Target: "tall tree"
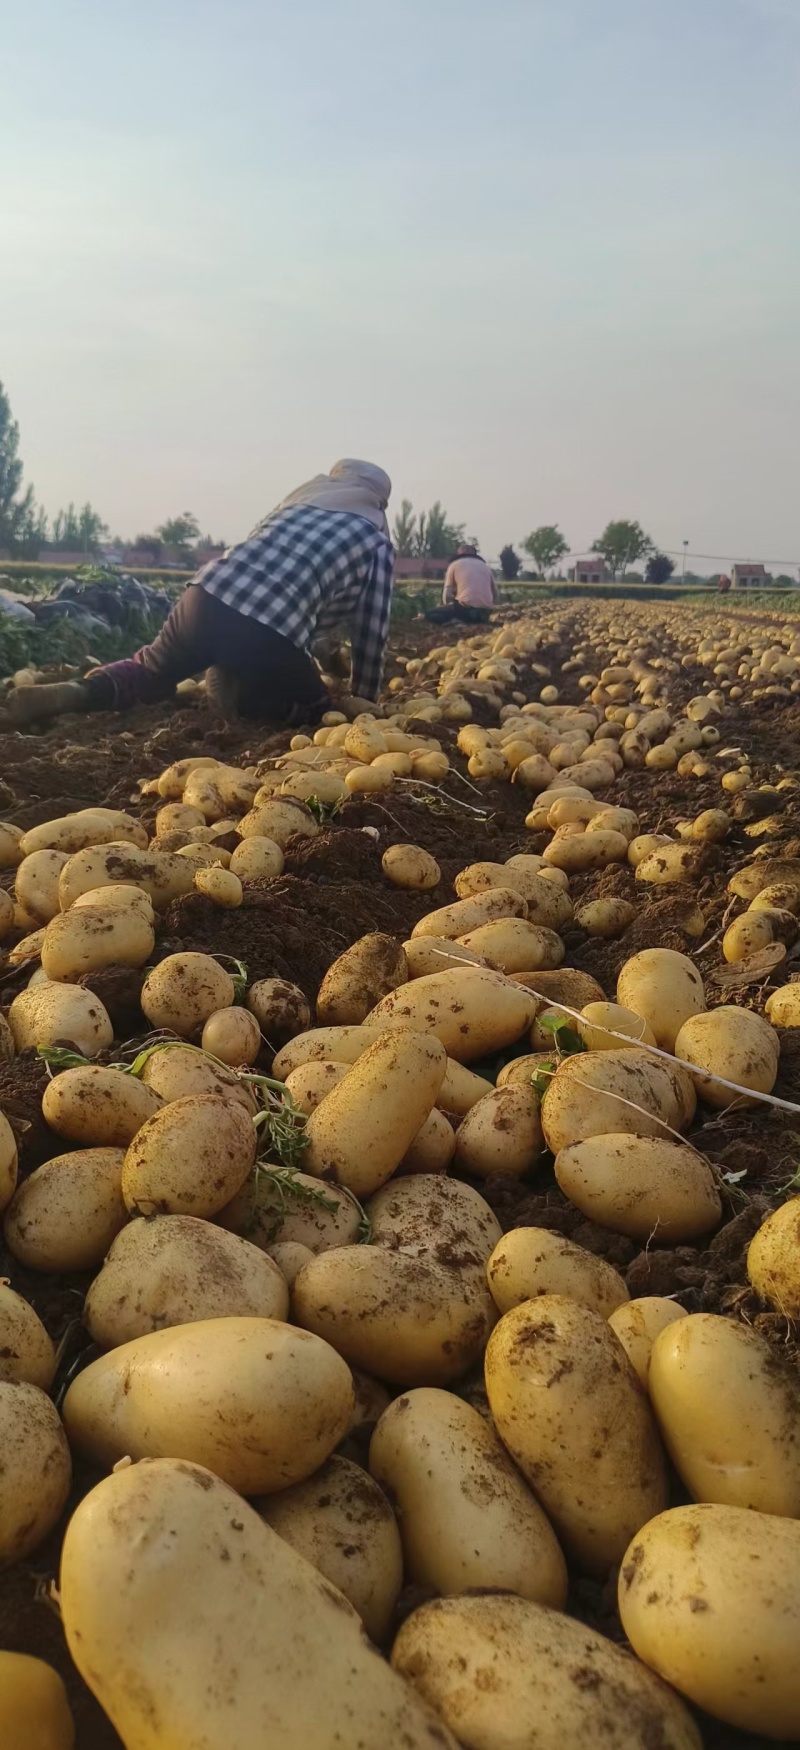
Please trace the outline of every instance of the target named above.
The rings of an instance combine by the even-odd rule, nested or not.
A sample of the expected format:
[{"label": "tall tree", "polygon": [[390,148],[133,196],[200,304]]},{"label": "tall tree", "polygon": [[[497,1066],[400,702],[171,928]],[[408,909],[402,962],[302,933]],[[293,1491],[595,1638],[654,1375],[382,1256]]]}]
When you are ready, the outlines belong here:
[{"label": "tall tree", "polygon": [[393,527],[393,544],[398,558],[407,558],[414,555],[417,532],[417,521],[411,501],[403,499]]},{"label": "tall tree", "polygon": [[181,548],[185,548],[200,537],[200,528],[197,520],[193,513],[185,512],[168,520],[157,528],[156,532],[165,545]]},{"label": "tall tree", "polygon": [[555,567],[569,551],[569,546],[557,525],[542,525],[532,532],[522,543],[524,549],[534,561],[537,570],[543,574]]},{"label": "tall tree", "polygon": [[53,541],[56,546],[71,551],[88,554],[96,552],[101,542],[108,532],[106,524],[88,501],[79,511],[71,501],[67,508],[59,510],[53,520]]},{"label": "tall tree", "polygon": [[13,553],[35,513],[33,488],[30,486],[20,495],[23,472],[23,465],[19,455],[19,425],[13,418],[7,393],[0,381],[0,546],[8,546]]},{"label": "tall tree", "polygon": [[659,584],[667,583],[675,569],[674,562],[668,555],[654,551],[648,559],[645,573],[646,581],[650,583]]},{"label": "tall tree", "polygon": [[417,530],[416,551],[417,555],[440,559],[450,557],[453,551],[464,539],[465,525],[451,523],[440,501],[436,501],[427,513],[420,513]]},{"label": "tall tree", "polygon": [[653,551],[653,542],[637,521],[622,519],[609,522],[602,534],[592,545],[591,551],[598,553],[604,558],[614,578],[637,560]]},{"label": "tall tree", "polygon": [[499,559],[503,578],[507,581],[513,581],[518,577],[521,566],[521,561],[512,544],[507,544],[500,550]]}]

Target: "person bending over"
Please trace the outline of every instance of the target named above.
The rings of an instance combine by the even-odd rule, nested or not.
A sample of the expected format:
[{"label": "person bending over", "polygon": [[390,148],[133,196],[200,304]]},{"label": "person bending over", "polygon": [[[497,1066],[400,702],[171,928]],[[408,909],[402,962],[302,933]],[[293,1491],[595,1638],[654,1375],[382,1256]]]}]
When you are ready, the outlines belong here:
[{"label": "person bending over", "polygon": [[466,623],[480,623],[488,620],[491,608],[498,600],[497,586],[489,566],[478,554],[475,545],[463,544],[457,549],[455,558],[448,568],[445,576],[441,607],[429,611],[424,618],[435,623],[447,623],[453,621],[462,621]]},{"label": "person bending over", "polygon": [[352,644],[351,693],[374,703],[380,690],[392,595],[394,559],[385,512],[391,490],[388,474],[370,463],[346,459],[289,494],[242,542],[202,568],[186,587],[154,641],[131,657],[93,670],[84,680],[17,688],[8,698],[9,713],[18,726],[73,710],[117,710],[170,697],[177,683],[206,669],[209,699],[227,716],[238,714],[288,726],[317,722],[332,703],[309,649],[324,627],[349,621]]}]

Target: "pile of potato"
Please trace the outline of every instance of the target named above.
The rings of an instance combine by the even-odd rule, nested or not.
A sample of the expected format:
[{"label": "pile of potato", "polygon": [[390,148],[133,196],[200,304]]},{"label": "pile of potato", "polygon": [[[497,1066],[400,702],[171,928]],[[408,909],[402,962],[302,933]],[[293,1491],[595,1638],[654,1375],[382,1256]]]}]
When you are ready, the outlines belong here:
[{"label": "pile of potato", "polygon": [[[593,640],[610,660],[594,675],[576,650],[586,709],[560,704],[535,626],[520,620],[409,665],[409,681],[438,680],[390,717],[329,721],[262,771],[185,758],[143,787],[158,803],[153,841],[130,814],[92,808],[23,832],[0,826],[0,862],[17,873],[1,919],[11,963],[32,968],[0,1031],[3,1054],[41,1046],[55,1058],[42,1113],[63,1149],[20,1182],[14,1130],[0,1114],[0,1202],[9,1254],[31,1272],[86,1272],[83,1322],[95,1352],[54,1407],[57,1354],[32,1305],[0,1283],[0,1563],[30,1558],[64,1513],[76,1457],[108,1473],[74,1509],[64,1543],[58,1595],[72,1658],[130,1750],[409,1746],[409,1750],[558,1750],[596,1738],[616,1750],[696,1750],[702,1739],[686,1700],[739,1727],[777,1739],[800,1737],[800,1681],[792,1648],[800,1623],[800,1388],[763,1338],[745,1325],[652,1296],[633,1300],[614,1266],[558,1233],[526,1225],[504,1233],[483,1193],[495,1176],[537,1179],[547,1155],[566,1200],[589,1221],[648,1247],[699,1242],[723,1221],[723,1187],[707,1158],[682,1137],[701,1109],[756,1105],[776,1084],[780,1026],[800,1024],[793,984],[773,994],[766,1019],[741,1006],[711,1006],[692,958],[661,947],[630,954],[612,992],[566,964],[565,932],[622,937],[636,914],[627,900],[574,898],[575,877],[624,862],[643,884],[687,878],[731,828],[726,808],[705,810],[673,841],[644,832],[635,813],[598,798],[626,768],[660,771],[713,757],[731,657],[709,647],[719,687],[674,715],[662,701],[669,663],[613,625]],[[349,797],[448,778],[450,756],[418,723],[453,725],[471,783],[506,780],[525,789],[538,850],[467,865],[405,939],[371,931],[332,963],[312,1005],[286,980],[264,978],[240,992],[231,966],[206,953],[172,953],[146,971],[141,1000],[153,1041],[131,1064],[101,1002],[77,980],[106,966],[148,967],[165,906],[194,888],[222,907],[240,905],[246,882],[280,876],[287,843]],[[0,1652],[0,1741],[11,1750],[68,1750],[74,1738],[62,1684],[41,1662]],[[789,939],[800,910],[800,864],[776,870],[757,858],[731,881],[731,899],[748,903],[722,942],[728,962]],[[767,1307],[800,1318],[800,1197],[770,1214],[749,1247],[749,1279]],[[568,1575],[617,1581],[626,1652],[568,1615]],[[433,895],[442,873],[423,846],[395,843],[382,858],[387,882]],[[750,678],[793,673],[765,639]],[[472,721],[473,697],[498,701],[496,729]],[[394,1631],[405,1585],[428,1598]],[[295,1139],[292,1165],[281,1164],[274,1120]],[[689,1504],[671,1505],[670,1465]],[[561,1051],[564,1022],[584,1049]]]}]

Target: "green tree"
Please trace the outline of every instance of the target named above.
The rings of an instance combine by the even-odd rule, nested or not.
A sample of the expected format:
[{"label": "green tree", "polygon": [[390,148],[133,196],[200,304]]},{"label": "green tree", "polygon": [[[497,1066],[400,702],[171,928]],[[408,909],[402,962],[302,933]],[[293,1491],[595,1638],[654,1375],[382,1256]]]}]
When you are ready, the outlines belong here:
[{"label": "green tree", "polygon": [[191,512],[185,512],[180,515],[167,520],[164,524],[157,527],[156,533],[165,545],[183,549],[187,548],[200,537],[200,528],[196,517]]},{"label": "green tree", "polygon": [[602,556],[615,579],[620,570],[624,571],[638,559],[653,552],[653,542],[638,522],[623,519],[609,522],[602,534],[593,544],[591,550]]},{"label": "green tree", "polygon": [[401,558],[407,558],[413,556],[416,550],[417,522],[411,501],[403,499],[393,527],[393,543],[397,556]]},{"label": "green tree", "polygon": [[96,552],[101,542],[108,532],[107,525],[88,501],[79,512],[72,501],[67,508],[59,510],[53,520],[53,541],[56,546],[68,550],[87,554]]},{"label": "green tree", "polygon": [[24,465],[19,456],[19,425],[13,418],[7,393],[0,381],[0,544],[15,552],[36,515],[33,490],[31,485],[20,495]]},{"label": "green tree", "polygon": [[464,541],[465,525],[451,523],[440,501],[436,501],[427,513],[420,513],[418,521],[415,551],[418,556],[440,559],[450,557],[455,547]]},{"label": "green tree", "polygon": [[524,549],[533,560],[537,570],[543,574],[555,567],[569,551],[569,546],[557,525],[542,525],[532,532],[522,543]]},{"label": "green tree", "polygon": [[661,584],[668,582],[675,569],[674,561],[668,555],[658,552],[653,552],[648,559],[645,573],[646,581],[650,583]]},{"label": "green tree", "polygon": [[507,544],[500,550],[499,559],[503,578],[507,581],[513,581],[518,577],[521,566],[521,561],[512,544]]}]

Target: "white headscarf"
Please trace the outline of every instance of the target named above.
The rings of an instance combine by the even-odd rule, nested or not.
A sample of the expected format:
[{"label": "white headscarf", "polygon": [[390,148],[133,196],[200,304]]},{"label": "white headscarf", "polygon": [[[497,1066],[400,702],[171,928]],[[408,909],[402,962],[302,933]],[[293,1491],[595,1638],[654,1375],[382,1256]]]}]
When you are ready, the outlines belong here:
[{"label": "white headscarf", "polygon": [[381,468],[364,461],[345,459],[334,464],[329,473],[316,476],[296,489],[280,502],[267,520],[288,509],[301,505],[309,505],[333,511],[351,512],[368,520],[389,537],[389,529],[385,511],[391,491],[391,479]]}]

